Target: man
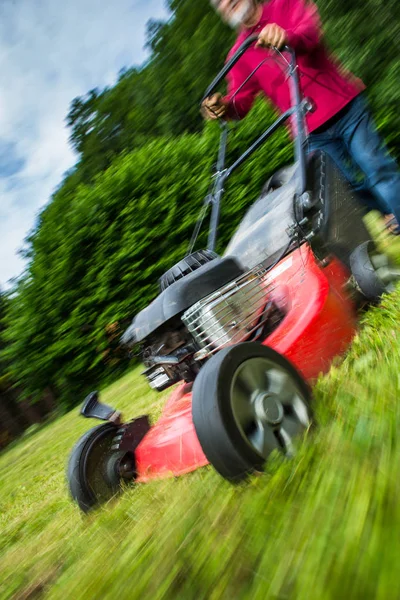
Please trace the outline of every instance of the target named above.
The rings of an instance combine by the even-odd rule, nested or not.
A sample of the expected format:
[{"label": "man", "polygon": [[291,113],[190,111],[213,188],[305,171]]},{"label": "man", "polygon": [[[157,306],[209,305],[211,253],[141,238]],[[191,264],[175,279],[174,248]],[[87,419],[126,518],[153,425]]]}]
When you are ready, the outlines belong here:
[{"label": "man", "polygon": [[[270,47],[282,48],[286,43],[296,51],[303,94],[313,101],[316,110],[306,117],[309,134],[308,145],[309,152],[320,148],[332,157],[335,163],[359,194],[361,200],[367,208],[380,210],[391,233],[400,234],[400,173],[396,164],[378,133],[362,93],[365,87],[362,81],[345,71],[329,54],[322,40],[320,20],[316,6],[309,0],[273,0],[260,4],[255,0],[211,0],[212,4],[224,21],[234,28],[239,28],[238,36],[229,56],[233,54],[240,45],[249,35],[258,34],[258,40],[239,60],[228,75],[228,94],[224,97],[217,93],[203,102],[202,113],[206,119],[241,119],[248,113],[257,94],[263,92],[282,113],[290,107],[290,92],[282,62]],[[359,171],[365,176],[362,185],[358,181]]]}]

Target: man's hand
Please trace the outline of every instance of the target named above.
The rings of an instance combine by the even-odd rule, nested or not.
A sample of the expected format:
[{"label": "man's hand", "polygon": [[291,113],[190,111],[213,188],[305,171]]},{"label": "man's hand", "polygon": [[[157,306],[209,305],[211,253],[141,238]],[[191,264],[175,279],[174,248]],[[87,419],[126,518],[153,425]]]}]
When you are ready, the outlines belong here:
[{"label": "man's hand", "polygon": [[202,104],[201,113],[204,118],[208,120],[212,120],[216,119],[221,118],[226,114],[227,104],[224,102],[220,93],[217,93],[204,100]]},{"label": "man's hand", "polygon": [[255,47],[275,47],[280,50],[287,42],[288,38],[285,30],[276,24],[269,24],[261,30]]}]

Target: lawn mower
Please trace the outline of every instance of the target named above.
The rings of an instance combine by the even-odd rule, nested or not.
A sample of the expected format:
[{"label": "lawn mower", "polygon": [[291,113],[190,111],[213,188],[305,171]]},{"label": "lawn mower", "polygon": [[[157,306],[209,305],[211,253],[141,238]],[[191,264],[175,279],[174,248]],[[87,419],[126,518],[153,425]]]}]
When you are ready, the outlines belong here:
[{"label": "lawn mower", "polygon": [[[127,482],[146,482],[159,478],[184,475],[210,463],[227,480],[236,481],[261,468],[275,449],[290,457],[295,451],[296,438],[308,430],[313,420],[311,386],[319,374],[327,372],[334,358],[346,351],[356,331],[360,304],[379,301],[383,293],[391,290],[400,273],[375,246],[363,222],[363,210],[354,193],[328,155],[321,151],[307,155],[306,114],[313,109],[312,103],[301,95],[295,52],[287,46],[281,51],[274,49],[287,72],[291,90],[291,106],[231,166],[225,166],[228,124],[221,125],[221,137],[212,193],[205,198],[204,209],[211,208],[207,250],[192,251],[201,225],[196,226],[189,253],[160,278],[160,295],[135,317],[121,340],[128,349],[139,345],[149,387],[159,391],[175,386],[155,425],[144,415],[125,423],[117,410],[100,402],[96,391],[84,400],[81,415],[106,421],[84,434],[70,454],[68,479],[71,495],[84,512],[110,499]],[[272,176],[243,218],[222,256],[215,254],[221,200],[227,180],[236,169],[290,118],[295,134],[295,162]],[[257,36],[248,37],[207,89],[203,99],[210,96]]]}]

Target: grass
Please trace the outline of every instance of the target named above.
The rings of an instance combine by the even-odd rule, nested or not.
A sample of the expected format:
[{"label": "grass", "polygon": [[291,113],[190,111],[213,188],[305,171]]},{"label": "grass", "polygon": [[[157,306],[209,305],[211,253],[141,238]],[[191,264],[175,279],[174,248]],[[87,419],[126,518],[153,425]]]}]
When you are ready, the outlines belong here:
[{"label": "grass", "polygon": [[[270,459],[265,472],[238,486],[230,486],[209,467],[182,478],[132,487],[121,497],[84,518],[69,499],[65,479],[65,467],[71,447],[90,424],[72,412],[26,437],[0,455],[0,599],[105,599],[166,598],[177,599],[308,599],[369,598],[389,600],[400,597],[400,579],[398,575],[400,528],[400,326],[400,290],[366,313],[360,331],[347,357],[318,382],[314,393],[318,428],[303,441],[295,458],[288,462],[278,455]],[[164,397],[151,392],[136,370],[103,391],[103,401],[116,404],[129,417],[147,412],[158,416]],[[391,245],[391,251],[399,256],[399,243]]]}]

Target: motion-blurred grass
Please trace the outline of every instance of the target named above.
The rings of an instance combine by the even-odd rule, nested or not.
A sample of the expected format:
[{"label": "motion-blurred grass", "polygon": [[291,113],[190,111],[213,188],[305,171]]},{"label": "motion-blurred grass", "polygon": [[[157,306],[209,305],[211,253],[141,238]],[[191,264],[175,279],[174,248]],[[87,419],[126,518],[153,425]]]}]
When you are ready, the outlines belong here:
[{"label": "motion-blurred grass", "polygon": [[[400,598],[400,579],[398,575],[400,528],[400,372],[400,290],[364,315],[360,332],[345,360],[319,381],[314,393],[318,427],[303,442],[296,457],[289,462],[276,455],[269,461],[265,473],[235,488],[224,481],[209,467],[180,479],[156,482],[131,488],[123,496],[84,518],[68,497],[64,470],[71,447],[91,424],[72,412],[26,437],[0,456],[0,599],[57,598],[92,599],[153,598],[206,599],[227,598],[275,599]],[[104,391],[104,401],[116,404],[129,417],[147,412],[157,416],[164,397],[150,391],[137,369]],[[400,242],[390,240],[390,253],[400,256]],[[388,239],[383,235],[379,240],[388,248]]]}]

